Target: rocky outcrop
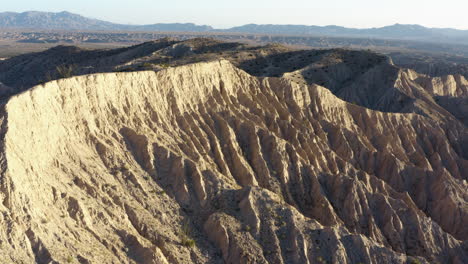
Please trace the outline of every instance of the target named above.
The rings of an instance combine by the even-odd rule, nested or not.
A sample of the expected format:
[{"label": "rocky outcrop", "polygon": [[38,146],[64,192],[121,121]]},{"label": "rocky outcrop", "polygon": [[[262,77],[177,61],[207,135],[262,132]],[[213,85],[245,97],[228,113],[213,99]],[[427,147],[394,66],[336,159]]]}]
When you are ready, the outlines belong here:
[{"label": "rocky outcrop", "polygon": [[46,83],[9,98],[1,108],[0,189],[0,257],[8,262],[157,263],[465,263],[467,259],[468,189],[466,184],[468,167],[466,143],[468,131],[443,111],[435,110],[437,117],[415,113],[388,113],[372,110],[341,100],[328,89],[316,84],[308,85],[282,78],[256,78],[223,60],[188,65],[157,72],[112,73],[81,76]]},{"label": "rocky outcrop", "polygon": [[448,75],[441,77],[429,77],[421,74],[417,74],[417,78],[416,81],[428,91],[432,94],[436,96],[466,97],[468,97],[468,82],[464,76],[460,75]]},{"label": "rocky outcrop", "polygon": [[447,75],[440,77],[431,77],[417,73],[411,70],[406,70],[414,81],[433,96],[435,102],[449,112],[466,126],[468,127],[468,82],[464,76],[460,75]]}]

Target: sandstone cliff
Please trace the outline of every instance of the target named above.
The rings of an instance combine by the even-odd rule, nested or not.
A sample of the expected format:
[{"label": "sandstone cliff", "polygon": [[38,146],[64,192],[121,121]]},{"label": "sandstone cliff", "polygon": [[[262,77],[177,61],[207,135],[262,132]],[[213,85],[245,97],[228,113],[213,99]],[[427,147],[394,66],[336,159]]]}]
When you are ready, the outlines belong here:
[{"label": "sandstone cliff", "polygon": [[452,120],[414,113],[387,113],[369,109],[341,100],[328,89],[315,84],[307,85],[286,78],[254,77],[223,60],[188,65],[155,72],[112,73],[89,75],[49,82],[11,97],[1,106],[0,195],[0,259],[15,263],[376,263],[466,263],[468,259],[468,191],[467,128]]}]

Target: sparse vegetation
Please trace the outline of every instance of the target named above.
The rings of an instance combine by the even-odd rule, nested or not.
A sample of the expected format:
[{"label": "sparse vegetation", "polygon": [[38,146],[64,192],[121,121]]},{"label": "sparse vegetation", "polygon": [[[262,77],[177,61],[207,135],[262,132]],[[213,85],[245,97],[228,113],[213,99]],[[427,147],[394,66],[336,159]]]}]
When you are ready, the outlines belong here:
[{"label": "sparse vegetation", "polygon": [[280,240],[282,240],[286,239],[286,234],[282,233],[277,236]]},{"label": "sparse vegetation", "polygon": [[153,69],[154,65],[154,64],[147,62],[144,63],[140,66],[145,69]]},{"label": "sparse vegetation", "polygon": [[181,244],[186,247],[194,247],[195,245],[195,241],[192,237],[192,232],[191,230],[188,222],[185,222],[182,226],[180,232]]},{"label": "sparse vegetation", "polygon": [[195,241],[192,239],[188,239],[186,238],[182,240],[182,244],[187,247],[194,247],[195,245]]},{"label": "sparse vegetation", "polygon": [[60,78],[68,78],[72,76],[73,76],[74,71],[76,70],[76,66],[72,64],[68,65],[60,65],[56,67],[56,69],[57,73]]},{"label": "sparse vegetation", "polygon": [[132,72],[137,70],[133,67],[125,67],[127,68],[123,68],[115,70],[117,72]]},{"label": "sparse vegetation", "polygon": [[120,170],[124,172],[129,170],[130,169],[128,165],[126,164],[125,164],[121,166]]},{"label": "sparse vegetation", "polygon": [[51,72],[47,72],[45,75],[46,79],[47,82],[53,80],[52,73]]}]

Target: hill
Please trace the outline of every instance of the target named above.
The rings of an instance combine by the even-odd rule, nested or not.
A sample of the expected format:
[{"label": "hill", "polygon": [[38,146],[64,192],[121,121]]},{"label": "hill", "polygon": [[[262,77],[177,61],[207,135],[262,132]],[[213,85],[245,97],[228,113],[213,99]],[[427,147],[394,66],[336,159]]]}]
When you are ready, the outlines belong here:
[{"label": "hill", "polygon": [[[8,263],[271,263],[466,263],[468,259],[468,183],[468,128],[465,109],[456,107],[455,102],[465,102],[468,97],[468,81],[461,76],[433,77],[395,66],[388,57],[371,52],[339,49],[297,51],[278,45],[255,47],[206,39],[181,40],[165,39],[116,50],[85,50],[73,47],[58,47],[44,52],[19,56],[0,62],[0,79],[9,91],[3,94],[0,110],[0,258]],[[48,74],[51,79],[39,83],[37,79]],[[72,71],[63,71],[72,65]]]}]

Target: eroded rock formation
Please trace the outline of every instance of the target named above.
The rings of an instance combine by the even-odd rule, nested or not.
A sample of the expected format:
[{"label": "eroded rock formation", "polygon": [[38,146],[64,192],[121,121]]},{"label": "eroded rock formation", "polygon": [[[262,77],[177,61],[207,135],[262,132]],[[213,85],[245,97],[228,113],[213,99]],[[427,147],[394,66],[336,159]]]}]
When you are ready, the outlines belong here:
[{"label": "eroded rock formation", "polygon": [[[255,77],[237,68],[226,60],[193,64],[156,72],[113,73],[89,75],[49,82],[9,98],[1,108],[0,197],[0,257],[8,263],[64,263],[74,261],[84,263],[466,263],[468,258],[468,193],[467,128],[439,108],[430,114],[380,112],[341,100],[328,89],[316,84],[307,85],[287,78]],[[452,95],[460,92],[447,89]],[[414,82],[414,78],[399,78]]]}]

